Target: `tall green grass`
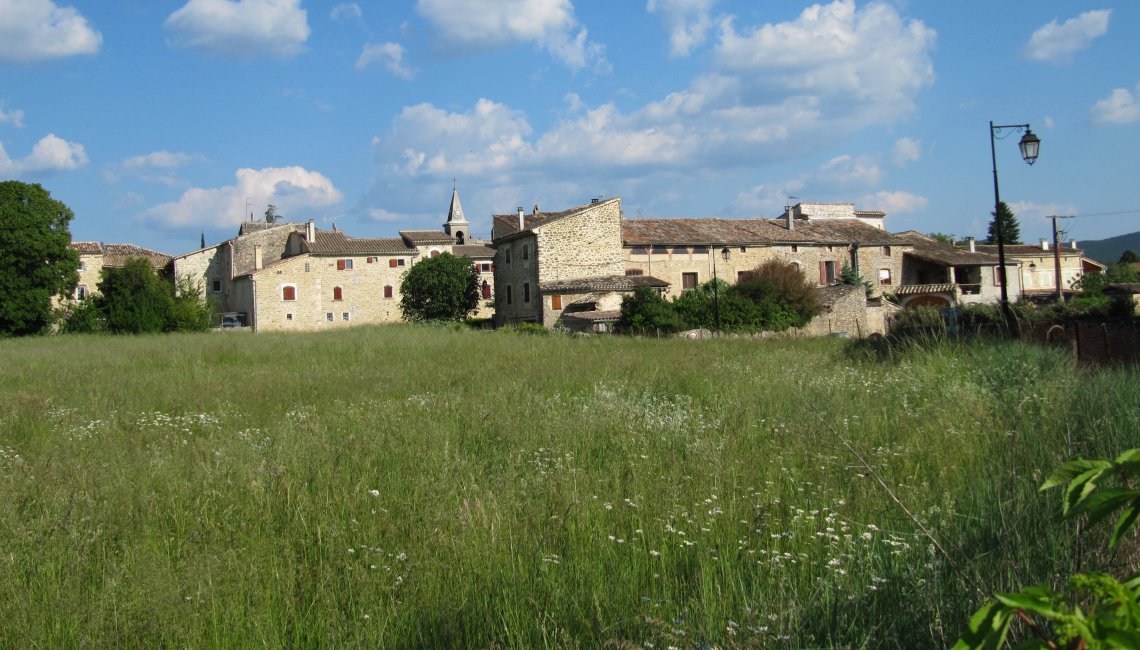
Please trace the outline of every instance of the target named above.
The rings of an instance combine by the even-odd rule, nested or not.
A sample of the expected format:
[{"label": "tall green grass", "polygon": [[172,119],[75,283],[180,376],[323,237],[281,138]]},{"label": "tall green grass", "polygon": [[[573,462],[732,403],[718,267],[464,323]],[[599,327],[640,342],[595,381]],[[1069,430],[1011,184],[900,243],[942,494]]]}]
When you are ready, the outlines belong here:
[{"label": "tall green grass", "polygon": [[1012,344],[901,350],[883,362],[851,355],[838,340],[651,340],[528,336],[400,326],[308,335],[187,335],[129,338],[69,337],[0,341],[0,647],[597,647],[941,647],[950,645],[989,592],[1057,578],[1079,567],[1135,564],[1127,555],[1092,555],[1056,516],[1056,502],[1035,492],[1046,473],[1074,454],[1102,455],[1140,444],[1140,379],[1135,370],[1082,371],[1052,351]]}]

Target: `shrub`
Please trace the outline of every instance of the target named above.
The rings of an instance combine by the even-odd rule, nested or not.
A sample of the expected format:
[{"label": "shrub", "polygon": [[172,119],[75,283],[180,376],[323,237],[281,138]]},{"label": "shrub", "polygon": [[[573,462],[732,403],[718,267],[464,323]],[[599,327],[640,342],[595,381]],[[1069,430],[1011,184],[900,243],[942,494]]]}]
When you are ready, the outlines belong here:
[{"label": "shrub", "polygon": [[661,334],[675,333],[681,329],[682,322],[673,306],[657,291],[649,287],[637,287],[633,294],[623,298],[620,317],[617,326],[618,332],[642,334],[650,333]]},{"label": "shrub", "polygon": [[755,302],[760,303],[768,300],[786,307],[795,317],[790,326],[801,327],[821,312],[821,305],[815,285],[810,282],[802,271],[793,265],[776,260],[770,260],[750,271],[745,272],[734,289]]},{"label": "shrub", "polygon": [[105,330],[104,320],[96,302],[93,298],[85,298],[61,310],[59,320],[61,333],[97,333]]},{"label": "shrub", "polygon": [[101,295],[97,300],[100,310],[106,319],[107,329],[114,333],[155,333],[169,330],[174,300],[170,285],[159,277],[146,259],[138,258],[129,260],[122,268],[104,268],[102,272],[103,277],[98,286]]}]

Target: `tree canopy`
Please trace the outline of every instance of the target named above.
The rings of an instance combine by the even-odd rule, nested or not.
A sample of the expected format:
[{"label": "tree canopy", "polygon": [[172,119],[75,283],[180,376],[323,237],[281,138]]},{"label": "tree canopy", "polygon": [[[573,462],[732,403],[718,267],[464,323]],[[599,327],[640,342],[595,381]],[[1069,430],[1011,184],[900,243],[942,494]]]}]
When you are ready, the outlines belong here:
[{"label": "tree canopy", "polygon": [[78,282],[78,254],[69,247],[71,239],[69,228],[74,213],[63,203],[53,199],[48,191],[38,184],[29,184],[16,181],[0,181],[0,336],[27,335],[44,331],[51,322],[52,297],[70,294]]},{"label": "tree canopy", "polygon": [[1003,244],[1021,244],[1021,239],[1019,222],[1005,202],[999,202],[998,207],[998,214],[991,212],[992,219],[989,224],[986,244],[997,244],[999,227],[1003,236]]},{"label": "tree canopy", "polygon": [[477,309],[479,299],[478,272],[468,257],[443,253],[435,257],[430,257],[416,263],[405,273],[400,287],[401,293],[400,307],[405,319],[415,322],[432,321],[451,321],[462,320]]}]

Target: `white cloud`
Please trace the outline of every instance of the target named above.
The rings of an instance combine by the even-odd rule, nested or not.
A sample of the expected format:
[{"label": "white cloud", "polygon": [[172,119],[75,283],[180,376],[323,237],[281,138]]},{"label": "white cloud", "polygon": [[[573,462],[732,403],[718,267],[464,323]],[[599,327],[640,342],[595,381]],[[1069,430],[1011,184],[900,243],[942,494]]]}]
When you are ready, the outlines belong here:
[{"label": "white cloud", "polygon": [[829,182],[847,186],[855,185],[862,186],[875,186],[882,180],[882,171],[874,160],[868,156],[854,157],[850,155],[842,155],[833,158],[823,165],[820,175]]},{"label": "white cloud", "polygon": [[461,50],[466,50],[530,42],[543,48],[573,70],[589,67],[606,72],[610,66],[605,59],[603,45],[587,41],[588,30],[577,22],[571,0],[417,0],[417,11],[438,30],[443,43]]},{"label": "white cloud", "polygon": [[1116,88],[1107,98],[1097,101],[1090,111],[1092,122],[1100,124],[1125,124],[1140,121],[1140,103],[1136,100],[1140,93],[1140,84],[1136,84],[1135,93],[1123,88]]},{"label": "white cloud", "polygon": [[3,0],[0,4],[0,62],[22,63],[80,55],[94,54],[98,51],[102,41],[100,33],[92,29],[85,18],[74,8],[57,6],[50,0]]},{"label": "white cloud", "polygon": [[87,164],[88,160],[84,146],[80,144],[67,141],[52,134],[48,134],[36,143],[28,156],[13,161],[9,156],[0,142],[0,175],[10,176],[35,175],[44,175],[62,171],[74,170]]},{"label": "white cloud", "polygon": [[415,70],[405,65],[403,61],[405,50],[399,43],[388,42],[386,43],[370,43],[365,46],[356,63],[356,70],[362,70],[373,64],[382,64],[391,74],[404,79],[412,79],[416,74]]},{"label": "white cloud", "polygon": [[300,0],[189,0],[186,4],[168,17],[164,24],[175,45],[192,49],[208,54],[243,60],[263,55],[285,58],[301,52],[310,33],[306,11],[300,7]]},{"label": "white cloud", "polygon": [[648,0],[647,11],[658,14],[669,33],[671,55],[677,57],[687,56],[696,48],[703,45],[713,24],[710,12],[715,0]]},{"label": "white cloud", "polygon": [[23,122],[25,115],[24,111],[20,109],[7,110],[5,107],[6,101],[0,99],[0,124],[10,124],[17,128],[23,127]]},{"label": "white cloud", "polygon": [[283,168],[240,169],[235,173],[236,181],[233,185],[209,189],[193,188],[183,193],[179,200],[154,206],[145,212],[144,216],[153,222],[174,227],[197,226],[226,226],[238,224],[246,218],[245,209],[247,199],[252,205],[261,206],[273,203],[288,220],[302,220],[316,217],[313,212],[339,205],[343,200],[343,195],[327,177],[317,172],[295,166]]},{"label": "white cloud", "polygon": [[888,217],[894,215],[907,215],[922,211],[928,206],[928,198],[903,191],[881,191],[863,197],[859,202],[860,209],[871,210],[879,210],[887,213]]},{"label": "white cloud", "polygon": [[362,10],[357,3],[345,3],[334,6],[330,13],[330,18],[334,20],[339,20],[346,19],[358,21],[363,18]]},{"label": "white cloud", "polygon": [[1044,204],[1028,201],[1012,201],[1008,203],[1010,209],[1018,220],[1022,228],[1023,239],[1026,235],[1028,230],[1042,230],[1041,222],[1052,216],[1078,215],[1079,209],[1073,204],[1048,203]]},{"label": "white cloud", "polygon": [[1030,59],[1055,63],[1070,61],[1075,53],[1085,48],[1094,40],[1107,32],[1111,10],[1095,10],[1085,12],[1058,25],[1056,18],[1035,31],[1023,49],[1023,55]]},{"label": "white cloud", "polygon": [[917,162],[921,157],[922,150],[921,143],[916,139],[908,137],[903,137],[896,141],[892,153],[892,161],[896,166],[901,167],[913,162]]},{"label": "white cloud", "polygon": [[877,113],[879,121],[910,112],[914,108],[913,94],[933,82],[934,72],[930,54],[936,39],[936,33],[918,20],[904,21],[891,4],[877,3],[858,9],[853,0],[837,0],[827,5],[813,5],[802,12],[796,20],[737,31],[731,18],[722,19],[720,39],[716,47],[716,62],[722,70],[740,74],[756,91],[830,99],[827,104],[840,109],[843,102],[854,102],[858,108]]},{"label": "white cloud", "polygon": [[119,181],[121,177],[125,175],[140,179],[146,182],[157,183],[170,187],[183,187],[188,184],[171,174],[177,169],[191,163],[205,160],[204,156],[179,152],[171,152],[163,150],[128,158],[117,164],[106,167],[103,171],[103,178],[105,182],[113,184]]}]

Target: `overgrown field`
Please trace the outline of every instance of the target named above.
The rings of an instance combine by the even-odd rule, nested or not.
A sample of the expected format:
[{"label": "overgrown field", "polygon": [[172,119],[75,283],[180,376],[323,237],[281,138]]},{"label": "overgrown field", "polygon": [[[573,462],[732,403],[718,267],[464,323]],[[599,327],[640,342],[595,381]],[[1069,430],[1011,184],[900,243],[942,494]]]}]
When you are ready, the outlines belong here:
[{"label": "overgrown field", "polygon": [[0,647],[620,647],[947,647],[990,591],[1053,580],[1076,568],[1136,569],[1134,542],[1107,556],[1096,534],[1081,539],[1057,521],[1059,494],[1036,492],[1045,475],[1071,455],[1108,455],[1140,444],[1140,375],[1134,370],[1082,371],[1051,351],[1010,344],[901,351],[884,360],[851,353],[838,340],[650,340],[525,336],[421,327],[384,327],[311,335],[202,334],[128,338],[64,337],[0,341]]}]

